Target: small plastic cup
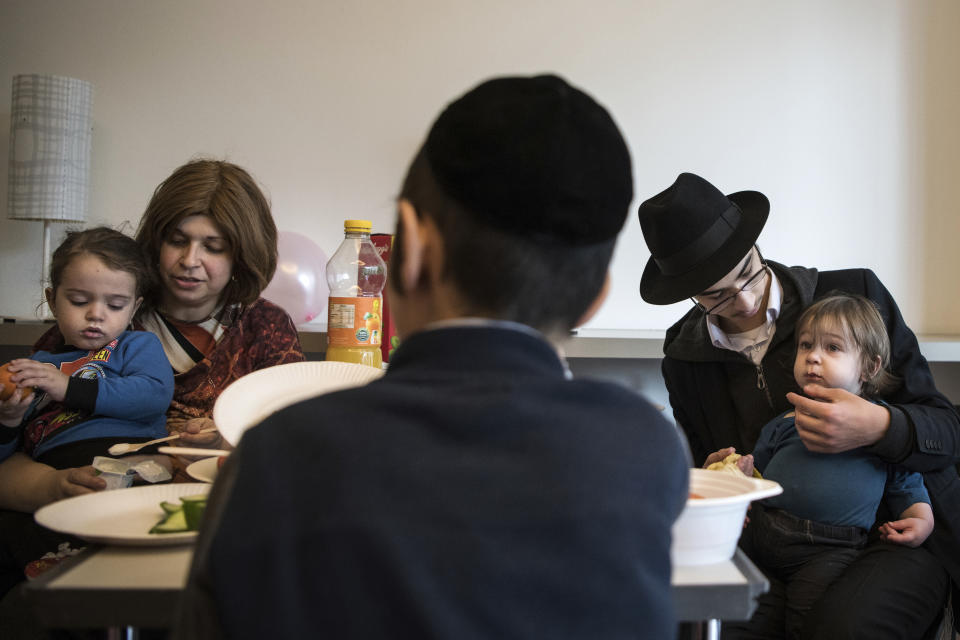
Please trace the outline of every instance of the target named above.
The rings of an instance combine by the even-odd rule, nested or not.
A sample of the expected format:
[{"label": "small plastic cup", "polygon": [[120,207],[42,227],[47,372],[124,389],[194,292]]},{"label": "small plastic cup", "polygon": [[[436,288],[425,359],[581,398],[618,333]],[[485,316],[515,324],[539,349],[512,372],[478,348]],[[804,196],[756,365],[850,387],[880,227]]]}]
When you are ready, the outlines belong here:
[{"label": "small plastic cup", "polygon": [[123,473],[108,471],[98,471],[98,475],[106,481],[106,490],[110,490],[126,488],[131,486],[136,473],[131,470]]},{"label": "small plastic cup", "polygon": [[94,459],[93,464],[95,471],[106,483],[106,490],[111,490],[131,487],[136,472],[127,462],[98,456]]}]

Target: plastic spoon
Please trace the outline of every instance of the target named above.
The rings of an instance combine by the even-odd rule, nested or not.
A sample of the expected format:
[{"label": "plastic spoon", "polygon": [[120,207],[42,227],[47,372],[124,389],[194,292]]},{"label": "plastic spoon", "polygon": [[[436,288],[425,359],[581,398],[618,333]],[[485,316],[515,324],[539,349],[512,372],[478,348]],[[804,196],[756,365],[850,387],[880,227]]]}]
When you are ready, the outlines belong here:
[{"label": "plastic spoon", "polygon": [[[178,439],[182,436],[180,433],[173,435],[145,442],[132,444],[128,443],[120,443],[113,445],[108,449],[108,453],[113,456],[118,456],[138,451],[147,446],[158,443]],[[217,431],[216,427],[211,427],[200,431],[197,434]]]}]

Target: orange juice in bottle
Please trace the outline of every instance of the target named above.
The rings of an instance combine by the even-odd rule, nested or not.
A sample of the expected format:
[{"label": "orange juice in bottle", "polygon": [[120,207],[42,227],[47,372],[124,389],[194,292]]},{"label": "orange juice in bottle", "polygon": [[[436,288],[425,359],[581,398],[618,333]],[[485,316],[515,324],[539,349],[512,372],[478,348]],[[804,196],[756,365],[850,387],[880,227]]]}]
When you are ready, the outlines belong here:
[{"label": "orange juice in bottle", "polygon": [[359,363],[380,368],[382,364],[381,346],[382,334],[382,291],[386,281],[386,266],[370,239],[372,222],[364,220],[344,220],[345,239],[326,265],[326,276],[330,292],[328,311],[328,345],[325,360]]}]

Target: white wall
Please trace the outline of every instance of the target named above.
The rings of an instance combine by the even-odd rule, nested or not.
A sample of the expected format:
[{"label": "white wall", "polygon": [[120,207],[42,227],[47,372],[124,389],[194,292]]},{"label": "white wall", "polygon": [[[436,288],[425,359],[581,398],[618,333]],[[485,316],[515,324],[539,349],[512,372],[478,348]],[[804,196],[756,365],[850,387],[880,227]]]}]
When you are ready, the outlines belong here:
[{"label": "white wall", "polygon": [[[136,223],[153,189],[174,167],[199,154],[227,158],[249,168],[270,192],[279,229],[306,233],[330,255],[340,240],[343,217],[370,217],[378,231],[392,231],[393,199],[406,165],[438,111],[448,101],[489,75],[555,71],[594,94],[609,107],[632,145],[637,197],[615,258],[613,296],[590,326],[597,328],[665,328],[684,306],[657,308],[642,304],[636,288],[648,254],[635,215],[635,206],[686,170],[700,173],[726,191],[754,188],[766,193],[774,206],[760,245],[773,259],[822,267],[870,266],[887,282],[917,332],[960,333],[960,297],[957,293],[960,180],[960,4],[952,0],[583,0],[410,0],[406,1],[4,0],[0,7],[0,203],[5,202],[11,78],[18,73],[53,73],[86,79],[95,83],[93,181],[90,223]],[[40,294],[41,224],[0,218],[0,316],[32,316]]]}]

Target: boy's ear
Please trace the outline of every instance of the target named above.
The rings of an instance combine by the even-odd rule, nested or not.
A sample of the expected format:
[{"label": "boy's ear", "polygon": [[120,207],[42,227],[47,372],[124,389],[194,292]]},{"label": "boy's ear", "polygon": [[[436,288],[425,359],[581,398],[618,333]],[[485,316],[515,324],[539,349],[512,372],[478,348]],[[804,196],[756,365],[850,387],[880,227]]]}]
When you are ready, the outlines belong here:
[{"label": "boy's ear", "polygon": [[402,264],[398,265],[400,270],[395,281],[399,293],[405,293],[415,288],[422,275],[424,264],[424,245],[420,222],[415,209],[410,201],[406,199],[400,199],[398,203],[398,231],[397,236],[401,243]]},{"label": "boy's ear", "polygon": [[398,282],[394,284],[400,294],[412,293],[416,288],[427,286],[432,287],[437,286],[444,277],[446,256],[444,239],[434,220],[428,215],[418,214],[412,203],[402,198],[398,203],[398,232],[395,243],[398,239],[401,245],[399,254],[403,263],[399,266]]},{"label": "boy's ear", "polygon": [[611,277],[608,269],[603,284],[595,299],[581,316],[574,328],[581,326],[590,320],[598,311],[602,306],[608,296],[611,282]]},{"label": "boy's ear", "polygon": [[52,314],[55,314],[55,296],[52,287],[47,287],[44,291],[45,298],[48,305]]}]

